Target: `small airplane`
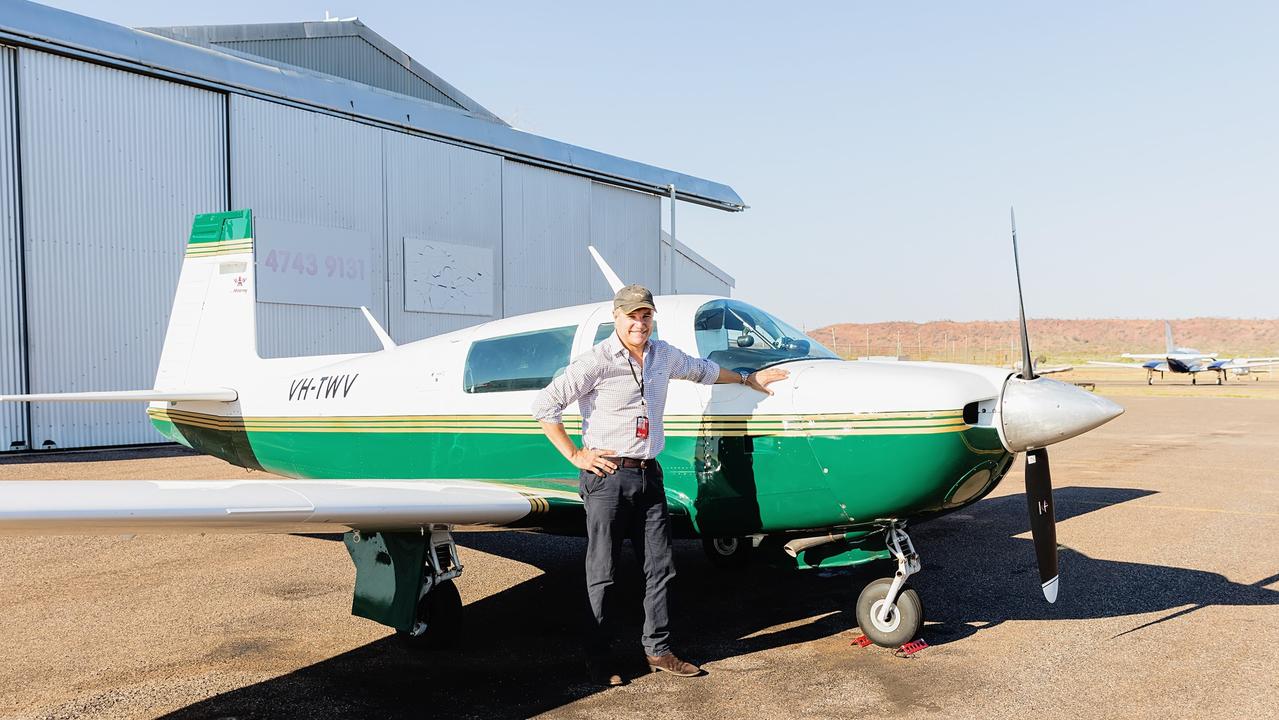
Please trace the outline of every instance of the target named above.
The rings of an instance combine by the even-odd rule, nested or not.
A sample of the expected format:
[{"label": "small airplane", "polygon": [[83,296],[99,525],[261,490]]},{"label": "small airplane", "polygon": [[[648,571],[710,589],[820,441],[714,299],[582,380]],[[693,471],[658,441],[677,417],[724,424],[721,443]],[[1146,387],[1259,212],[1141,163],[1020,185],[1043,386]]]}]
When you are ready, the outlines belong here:
[{"label": "small airplane", "polygon": [[1176,347],[1170,322],[1165,321],[1165,333],[1166,351],[1161,354],[1140,354],[1124,353],[1122,357],[1135,360],[1146,360],[1140,363],[1127,363],[1100,361],[1088,361],[1089,365],[1109,367],[1141,368],[1147,370],[1147,385],[1153,385],[1153,377],[1157,372],[1162,380],[1165,372],[1191,375],[1192,384],[1197,384],[1197,374],[1207,372],[1216,372],[1218,386],[1224,382],[1228,374],[1245,375],[1257,372],[1268,372],[1269,368],[1279,364],[1279,357],[1218,359],[1219,353],[1204,353],[1191,348]]},{"label": "small airplane", "polygon": [[[172,440],[235,465],[282,475],[281,480],[0,482],[0,534],[105,534],[151,532],[341,532],[356,569],[352,611],[426,644],[456,642],[462,605],[454,581],[463,571],[451,532],[460,524],[584,534],[577,473],[552,447],[529,412],[534,396],[575,356],[612,332],[611,302],[593,303],[500,319],[398,346],[365,309],[382,350],[363,354],[263,359],[255,351],[255,264],[252,213],[245,210],[199,215],[194,220],[155,382],[152,390],[11,396],[8,401],[150,401],[148,413],[157,430]],[[1027,372],[932,362],[847,362],[774,315],[739,300],[702,294],[657,297],[662,340],[736,370],[785,364],[791,376],[771,397],[738,385],[671,384],[665,420],[669,440],[662,456],[668,501],[677,536],[700,538],[715,564],[738,566],[759,546],[799,568],[849,567],[881,560],[896,561],[896,574],[870,582],[857,599],[856,616],[866,636],[881,646],[897,647],[916,636],[925,618],[918,594],[906,581],[922,568],[906,526],[963,508],[988,495],[1025,451],[1028,507],[1043,593],[1050,603],[1057,596],[1057,544],[1046,446],[1097,428],[1124,411],[1110,400],[1033,374],[1022,309],[1021,332]],[[590,249],[615,291],[623,281]],[[571,434],[582,418],[564,417]]]}]

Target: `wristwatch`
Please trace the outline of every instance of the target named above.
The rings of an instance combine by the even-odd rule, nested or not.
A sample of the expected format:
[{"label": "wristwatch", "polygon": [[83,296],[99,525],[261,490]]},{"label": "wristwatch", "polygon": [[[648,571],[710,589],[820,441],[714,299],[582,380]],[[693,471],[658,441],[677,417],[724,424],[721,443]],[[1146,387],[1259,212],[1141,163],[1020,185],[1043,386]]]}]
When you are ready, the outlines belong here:
[{"label": "wristwatch", "polygon": [[740,377],[740,382],[744,385],[748,384],[748,379],[750,374],[746,371],[742,370],[739,370],[738,373]]}]

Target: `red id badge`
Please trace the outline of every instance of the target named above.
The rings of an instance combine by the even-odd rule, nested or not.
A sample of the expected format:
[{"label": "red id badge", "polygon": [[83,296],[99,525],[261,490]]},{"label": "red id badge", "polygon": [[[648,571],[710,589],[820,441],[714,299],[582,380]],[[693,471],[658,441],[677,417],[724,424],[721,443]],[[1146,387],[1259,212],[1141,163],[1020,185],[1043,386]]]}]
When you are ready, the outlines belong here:
[{"label": "red id badge", "polygon": [[639,416],[636,420],[636,424],[635,437],[641,439],[647,439],[649,434],[649,427],[648,418],[645,416]]}]

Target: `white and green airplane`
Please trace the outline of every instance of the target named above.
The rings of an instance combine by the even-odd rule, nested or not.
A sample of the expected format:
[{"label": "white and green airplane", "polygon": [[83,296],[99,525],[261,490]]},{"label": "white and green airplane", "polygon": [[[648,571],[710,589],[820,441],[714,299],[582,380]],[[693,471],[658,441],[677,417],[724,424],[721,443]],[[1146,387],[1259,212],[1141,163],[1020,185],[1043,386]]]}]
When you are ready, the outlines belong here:
[{"label": "white and green airplane", "polygon": [[[611,302],[595,303],[511,317],[398,346],[366,311],[383,349],[363,354],[263,359],[255,351],[255,263],[252,214],[246,210],[196,216],[153,389],[141,391],[9,396],[10,401],[151,401],[147,411],[158,431],[184,445],[242,467],[265,470],[288,479],[207,481],[53,481],[0,483],[0,534],[69,534],[161,532],[341,532],[357,570],[352,611],[417,638],[453,638],[462,605],[453,581],[462,571],[450,530],[472,524],[581,534],[584,522],[576,469],[559,456],[529,412],[535,396],[573,358],[612,332]],[[1067,384],[996,368],[933,363],[844,361],[788,324],[749,304],[723,296],[677,295],[656,298],[661,340],[735,370],[784,364],[790,374],[771,397],[739,385],[671,384],[667,405],[667,443],[662,458],[670,510],[679,536],[701,537],[714,562],[733,566],[762,544],[801,568],[828,568],[895,559],[897,572],[868,584],[857,602],[857,621],[874,643],[896,647],[914,637],[924,620],[919,596],[905,581],[921,567],[905,526],[973,504],[990,492],[1010,469],[1017,453],[1027,452],[1028,501],[1044,593],[1050,602],[1057,594],[1056,544],[1046,446],[1091,430],[1123,412],[1116,404]],[[615,290],[622,281],[595,255]],[[564,417],[570,434],[582,418]]]}]

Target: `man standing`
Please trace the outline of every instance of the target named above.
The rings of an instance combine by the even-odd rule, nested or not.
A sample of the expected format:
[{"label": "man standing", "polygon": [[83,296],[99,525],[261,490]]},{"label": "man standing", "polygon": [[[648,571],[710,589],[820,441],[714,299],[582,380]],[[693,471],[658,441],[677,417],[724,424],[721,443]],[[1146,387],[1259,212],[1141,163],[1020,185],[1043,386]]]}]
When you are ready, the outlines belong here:
[{"label": "man standing", "polygon": [[[677,657],[670,648],[667,585],[675,575],[662,470],[655,457],[664,449],[663,413],[670,379],[681,379],[704,383],[741,383],[771,395],[768,385],[789,376],[787,370],[767,369],[748,374],[725,370],[708,360],[694,358],[667,343],[650,340],[655,309],[651,292],[638,284],[619,289],[614,300],[615,334],[577,358],[537,397],[532,410],[552,444],[579,470],[579,489],[585,505],[587,535],[586,582],[592,617],[586,649],[593,679],[608,686],[623,684],[608,656],[614,614],[611,590],[622,541],[629,538],[645,576],[643,644],[650,668],[685,676],[699,675],[700,668]],[[582,449],[575,446],[561,422],[564,409],[576,399],[583,417]]]}]

